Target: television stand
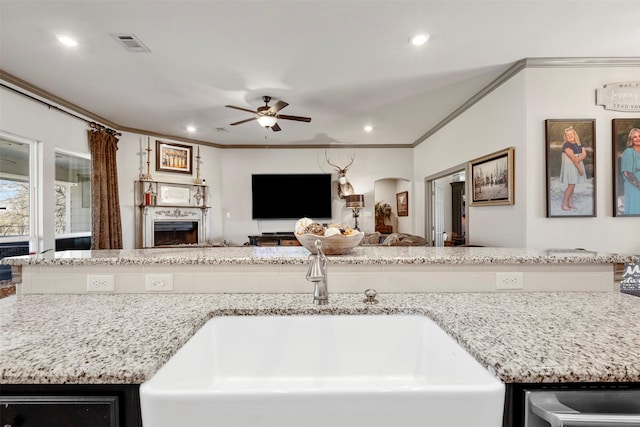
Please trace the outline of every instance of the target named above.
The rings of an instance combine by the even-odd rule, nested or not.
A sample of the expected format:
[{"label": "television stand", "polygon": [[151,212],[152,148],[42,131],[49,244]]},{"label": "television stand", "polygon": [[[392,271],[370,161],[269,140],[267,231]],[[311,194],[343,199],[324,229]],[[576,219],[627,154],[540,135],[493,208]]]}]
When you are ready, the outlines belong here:
[{"label": "television stand", "polygon": [[302,246],[296,238],[293,232],[277,232],[275,233],[262,233],[262,235],[249,235],[249,245],[254,246]]},{"label": "television stand", "polygon": [[263,231],[262,236],[294,236],[294,232],[264,232]]}]

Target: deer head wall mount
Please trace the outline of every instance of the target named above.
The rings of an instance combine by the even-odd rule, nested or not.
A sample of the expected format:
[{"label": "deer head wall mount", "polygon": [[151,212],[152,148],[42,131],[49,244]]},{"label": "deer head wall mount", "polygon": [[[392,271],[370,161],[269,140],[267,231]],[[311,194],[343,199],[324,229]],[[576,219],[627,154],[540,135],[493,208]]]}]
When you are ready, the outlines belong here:
[{"label": "deer head wall mount", "polygon": [[345,199],[346,196],[355,194],[354,188],[349,182],[346,176],[346,173],[348,169],[352,164],[355,158],[355,155],[351,156],[349,163],[343,168],[339,167],[339,166],[332,163],[331,162],[325,151],[325,156],[327,163],[335,168],[338,172],[338,180],[337,182],[338,194],[341,199]]}]

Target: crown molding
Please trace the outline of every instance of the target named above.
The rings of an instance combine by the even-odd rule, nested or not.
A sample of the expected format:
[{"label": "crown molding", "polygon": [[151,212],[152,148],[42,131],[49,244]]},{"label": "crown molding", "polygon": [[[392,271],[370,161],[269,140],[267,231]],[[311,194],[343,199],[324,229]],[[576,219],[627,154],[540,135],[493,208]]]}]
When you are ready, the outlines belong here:
[{"label": "crown molding", "polygon": [[61,98],[13,75],[0,69],[0,79],[5,83],[1,84],[8,89],[81,120],[88,122],[92,120],[100,124],[118,131],[144,135],[151,137],[207,146],[222,149],[331,149],[340,148],[365,149],[378,148],[409,149],[413,148],[411,144],[343,144],[338,145],[332,144],[293,144],[273,145],[263,144],[259,145],[243,144],[224,144],[172,135],[160,134],[154,131],[127,127],[120,125]]},{"label": "crown molding", "polygon": [[[50,107],[53,107],[65,113],[85,121],[94,121],[107,127],[119,130],[120,126],[113,122],[81,107],[40,88],[13,75],[1,69],[0,70],[0,80],[7,82],[6,87],[15,91],[34,100],[42,103]],[[79,118],[76,114],[83,116]]]},{"label": "crown molding", "polygon": [[513,64],[504,72],[493,81],[463,104],[411,144],[414,148],[426,140],[475,104],[523,70],[529,68],[576,68],[599,67],[636,67],[640,66],[640,58],[636,57],[584,58],[579,58],[567,57],[565,58],[525,58],[518,61]]},{"label": "crown molding", "polygon": [[543,57],[539,58],[525,58],[525,68],[534,68],[538,67],[543,68],[568,68],[575,67],[579,68],[594,67],[635,67],[640,66],[640,57],[584,57],[580,58],[570,57],[546,58]]},{"label": "crown molding", "polygon": [[[640,57],[618,57],[596,58],[585,57],[547,58],[526,58],[516,61],[503,73],[446,117],[412,143],[408,144],[347,144],[335,145],[331,144],[285,145],[228,145],[171,135],[163,135],[152,131],[125,127],[109,120],[55,95],[0,69],[0,80],[7,83],[6,87],[42,103],[82,120],[91,120],[117,131],[135,133],[161,138],[213,147],[223,149],[296,149],[375,148],[415,148],[445,126],[510,79],[526,68],[574,68],[597,67],[640,67]],[[76,114],[83,116],[79,118]]]}]

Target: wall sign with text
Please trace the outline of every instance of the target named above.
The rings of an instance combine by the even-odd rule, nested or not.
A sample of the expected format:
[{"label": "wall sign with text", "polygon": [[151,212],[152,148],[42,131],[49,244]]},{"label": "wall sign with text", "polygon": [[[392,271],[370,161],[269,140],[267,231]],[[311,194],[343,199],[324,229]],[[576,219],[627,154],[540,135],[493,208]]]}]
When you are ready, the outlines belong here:
[{"label": "wall sign with text", "polygon": [[640,81],[610,83],[605,85],[604,88],[596,89],[596,105],[601,105],[608,110],[628,112],[640,112]]}]

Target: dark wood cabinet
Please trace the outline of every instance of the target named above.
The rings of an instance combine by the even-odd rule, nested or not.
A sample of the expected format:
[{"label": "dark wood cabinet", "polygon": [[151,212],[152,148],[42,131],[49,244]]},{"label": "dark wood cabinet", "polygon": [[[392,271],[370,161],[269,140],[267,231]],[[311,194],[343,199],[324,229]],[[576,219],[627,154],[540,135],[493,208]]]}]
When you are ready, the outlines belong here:
[{"label": "dark wood cabinet", "polygon": [[7,385],[3,384],[0,389],[0,425],[15,427],[87,427],[142,427],[138,385],[41,385],[33,384]]},{"label": "dark wood cabinet", "polygon": [[459,245],[465,243],[466,226],[465,197],[465,187],[466,183],[462,181],[463,182],[455,182],[451,183],[452,201],[452,231],[453,235],[451,237],[452,245]]}]

